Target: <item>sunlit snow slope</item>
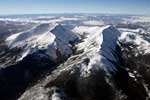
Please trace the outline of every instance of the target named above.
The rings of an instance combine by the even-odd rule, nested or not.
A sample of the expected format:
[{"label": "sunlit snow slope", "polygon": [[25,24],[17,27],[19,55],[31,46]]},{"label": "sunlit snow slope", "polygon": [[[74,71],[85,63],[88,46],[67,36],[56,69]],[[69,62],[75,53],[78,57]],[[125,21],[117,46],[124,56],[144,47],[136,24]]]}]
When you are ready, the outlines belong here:
[{"label": "sunlit snow slope", "polygon": [[21,60],[26,56],[31,53],[36,52],[36,50],[46,49],[47,51],[46,53],[50,56],[51,60],[56,61],[56,60],[58,56],[56,52],[59,51],[62,56],[67,57],[72,54],[71,46],[70,42],[71,42],[75,41],[78,37],[76,35],[65,29],[60,25],[58,24],[40,24],[27,31],[14,34],[8,37],[6,40],[7,43],[9,48],[22,48],[23,50],[22,57],[19,59]]}]

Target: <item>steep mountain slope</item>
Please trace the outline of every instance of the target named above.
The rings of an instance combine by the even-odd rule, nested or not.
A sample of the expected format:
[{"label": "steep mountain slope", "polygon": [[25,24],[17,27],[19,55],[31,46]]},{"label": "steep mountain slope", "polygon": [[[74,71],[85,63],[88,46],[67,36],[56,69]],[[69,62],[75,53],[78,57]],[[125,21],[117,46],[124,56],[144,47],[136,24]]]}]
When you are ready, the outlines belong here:
[{"label": "steep mountain slope", "polygon": [[114,100],[118,100],[120,96],[116,94],[119,93],[119,88],[117,89],[117,83],[113,80],[118,78],[115,77],[115,75],[119,75],[120,71],[121,73],[118,79],[120,79],[120,78],[124,79],[128,79],[128,74],[125,70],[120,67],[123,66],[121,62],[121,56],[119,53],[119,47],[117,42],[119,35],[120,37],[120,32],[112,26],[107,26],[105,27],[99,28],[99,29],[96,33],[90,34],[86,40],[82,43],[79,44],[78,47],[77,51],[82,49],[83,52],[79,54],[75,55],[70,58],[63,64],[62,64],[55,70],[45,78],[42,80],[37,84],[29,89],[23,94],[19,100],[25,100],[29,99],[36,100],[68,100],[68,99],[75,100]]},{"label": "steep mountain slope", "polygon": [[[1,86],[0,93],[0,98],[4,100],[8,100],[10,99],[14,100],[26,89],[30,82],[34,81],[34,79],[38,78],[44,72],[50,71],[55,68],[58,64],[66,60],[73,52],[72,45],[76,42],[78,41],[78,36],[64,29],[63,26],[56,24],[40,24],[29,30],[14,34],[10,36],[6,39],[7,51],[4,51],[4,53],[1,58],[2,63],[0,69],[0,88]],[[66,36],[66,40],[65,38],[64,36]]]},{"label": "steep mountain slope", "polygon": [[58,56],[56,52],[60,52],[60,54],[66,58],[70,55],[72,54],[71,45],[70,43],[78,39],[78,37],[72,33],[67,30],[64,29],[61,25],[55,24],[40,24],[27,31],[14,34],[8,37],[6,40],[7,43],[9,48],[14,49],[14,48],[18,48],[22,49],[22,53],[19,55],[22,56],[17,59],[20,60],[21,60],[29,54],[31,54],[37,51],[38,50],[43,50],[45,49],[47,54],[48,54],[53,61],[57,62],[56,59],[57,61]]},{"label": "steep mountain slope", "polygon": [[[142,84],[146,91],[148,96],[147,97],[148,100],[150,97],[150,91],[149,87],[150,83],[150,79],[149,72],[150,74],[149,68],[150,62],[149,64],[150,47],[150,43],[147,38],[150,35],[146,34],[142,34],[139,32],[134,32],[129,30],[126,32],[122,32],[122,34],[119,40],[121,44],[122,57],[125,64],[126,64],[129,75],[135,80],[133,81],[139,82],[137,83]],[[137,91],[137,88],[136,89]]]}]

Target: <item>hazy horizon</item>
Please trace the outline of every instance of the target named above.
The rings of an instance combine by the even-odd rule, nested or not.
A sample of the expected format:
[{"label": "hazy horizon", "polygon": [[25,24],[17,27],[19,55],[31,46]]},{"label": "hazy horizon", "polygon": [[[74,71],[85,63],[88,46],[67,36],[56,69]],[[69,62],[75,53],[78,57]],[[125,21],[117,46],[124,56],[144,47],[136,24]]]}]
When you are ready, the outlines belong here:
[{"label": "hazy horizon", "polygon": [[65,12],[67,13],[63,12],[65,13],[21,13],[7,14],[0,14],[1,17],[6,16],[6,17],[9,16],[41,16],[39,15],[46,16],[55,16],[59,15],[57,16],[62,15],[79,15],[77,14],[81,15],[85,15],[87,14],[92,15],[96,15],[94,14],[99,15],[107,15],[114,16],[112,15],[116,16],[114,15],[127,16],[150,16],[150,14],[135,14],[121,13],[83,13],[85,12],[81,13],[69,13]]},{"label": "hazy horizon", "polygon": [[146,15],[150,15],[150,13],[147,11],[150,11],[150,6],[149,8],[150,2],[149,0],[123,0],[125,1],[119,0],[80,0],[74,0],[76,1],[68,0],[29,0],[6,0],[4,1],[0,1],[0,15],[5,15],[24,14],[50,14],[71,13],[87,13],[112,14],[127,14]]}]

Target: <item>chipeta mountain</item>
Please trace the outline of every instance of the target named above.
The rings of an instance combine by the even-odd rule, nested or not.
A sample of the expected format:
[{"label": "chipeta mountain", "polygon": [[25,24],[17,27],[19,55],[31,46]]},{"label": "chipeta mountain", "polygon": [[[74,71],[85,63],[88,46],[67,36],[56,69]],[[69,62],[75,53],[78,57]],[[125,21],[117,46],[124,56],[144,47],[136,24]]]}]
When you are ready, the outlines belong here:
[{"label": "chipeta mountain", "polygon": [[94,14],[62,14],[54,15],[32,15],[0,16],[0,100],[150,100],[150,61],[149,63],[150,55],[150,20],[150,16],[124,15],[116,15]]}]

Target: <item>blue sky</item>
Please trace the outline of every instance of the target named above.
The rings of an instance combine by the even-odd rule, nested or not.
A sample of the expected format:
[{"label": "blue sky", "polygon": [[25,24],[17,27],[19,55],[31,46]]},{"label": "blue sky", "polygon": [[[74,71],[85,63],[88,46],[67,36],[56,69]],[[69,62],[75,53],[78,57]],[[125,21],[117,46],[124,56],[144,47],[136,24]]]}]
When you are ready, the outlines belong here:
[{"label": "blue sky", "polygon": [[27,14],[48,13],[109,13],[116,14],[114,13],[121,14],[146,14],[150,15],[150,0],[0,0],[0,14],[22,14],[29,13]]}]

